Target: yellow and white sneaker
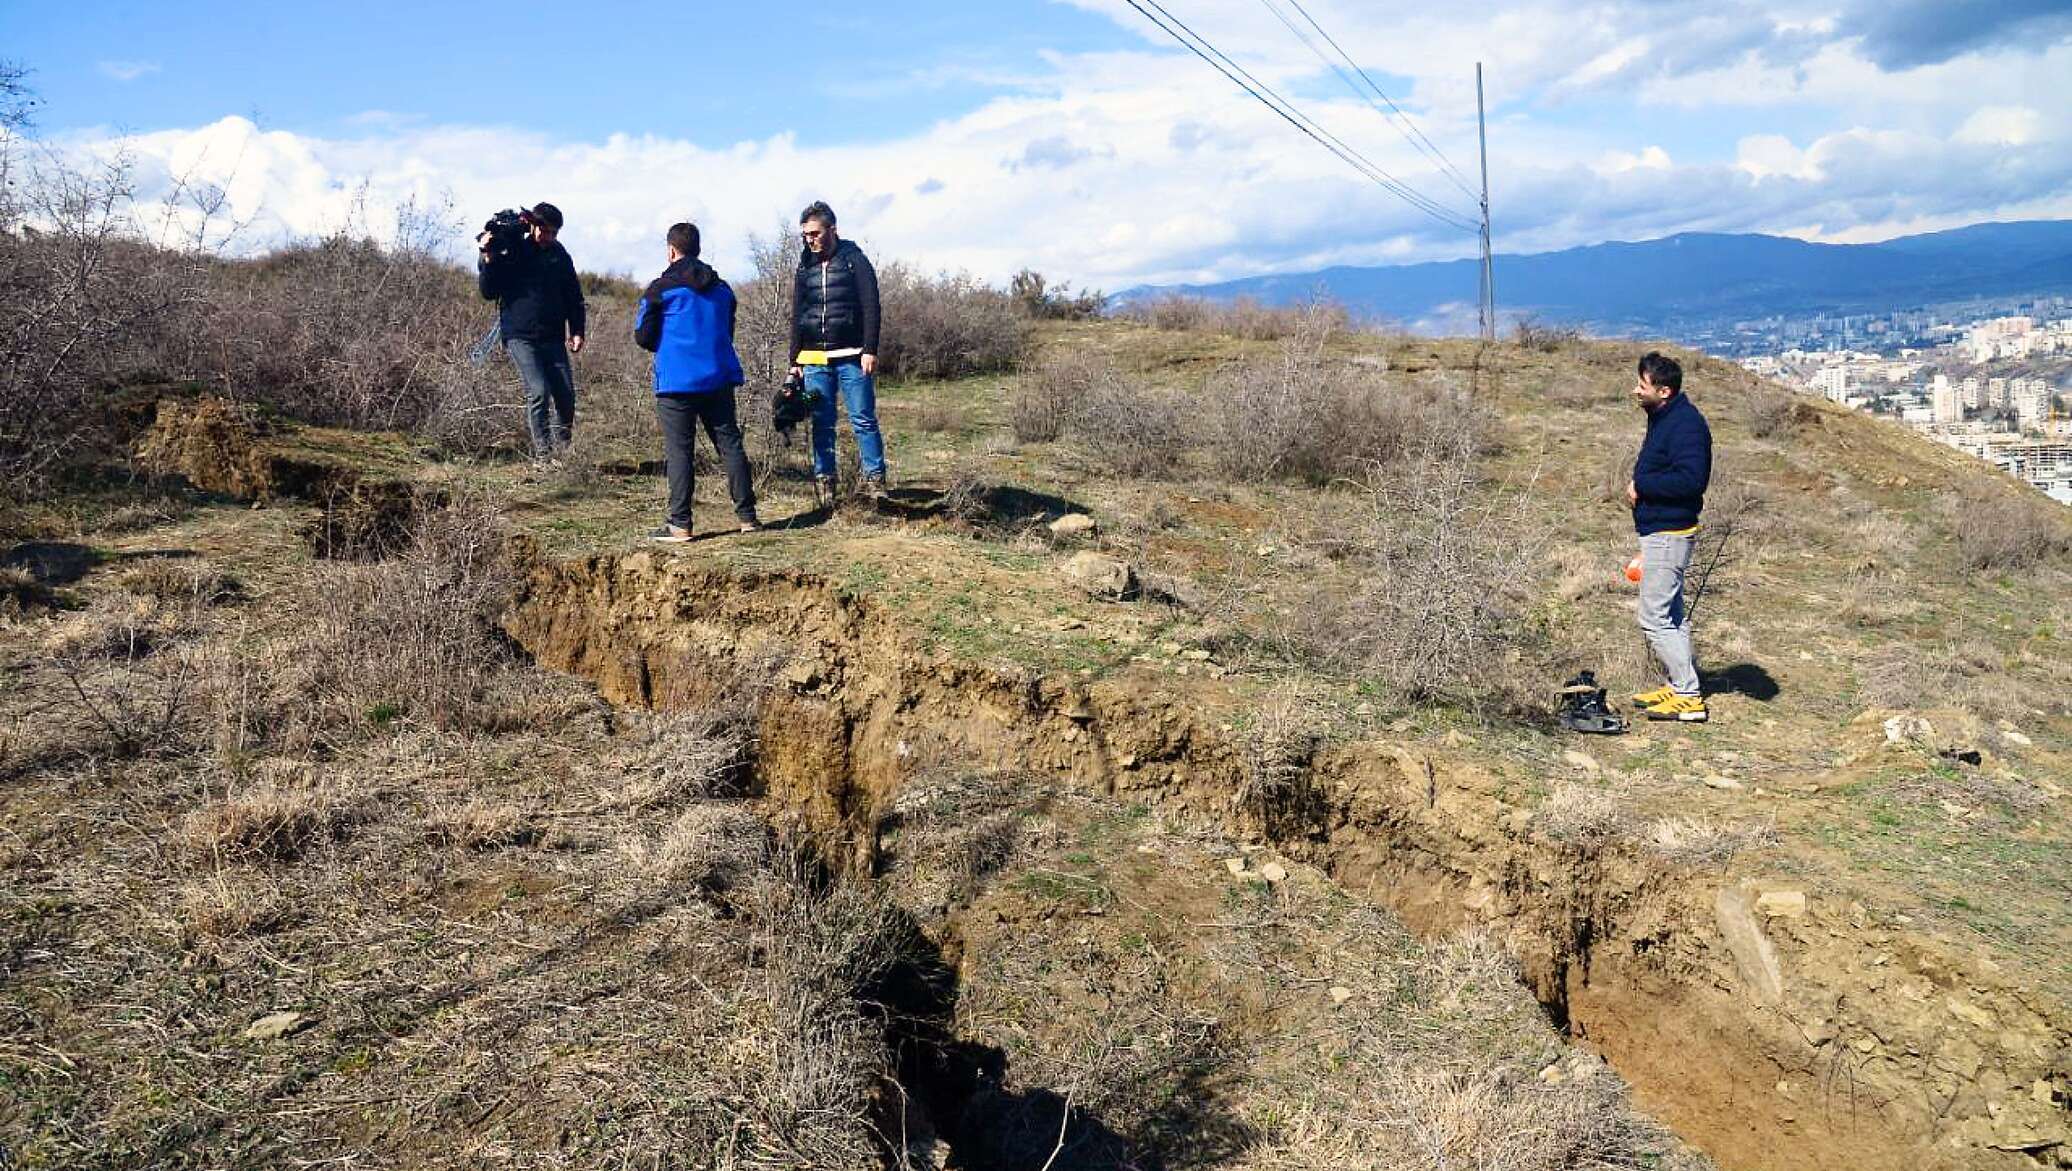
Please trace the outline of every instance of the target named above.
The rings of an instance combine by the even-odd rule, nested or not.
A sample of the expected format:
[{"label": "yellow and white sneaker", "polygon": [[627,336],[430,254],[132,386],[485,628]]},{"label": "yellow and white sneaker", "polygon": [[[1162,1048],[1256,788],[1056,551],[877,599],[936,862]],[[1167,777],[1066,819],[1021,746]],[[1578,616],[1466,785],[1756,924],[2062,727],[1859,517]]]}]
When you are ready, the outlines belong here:
[{"label": "yellow and white sneaker", "polygon": [[1644,713],[1649,720],[1689,722],[1705,722],[1709,719],[1706,705],[1702,697],[1672,695],[1669,699],[1646,708]]},{"label": "yellow and white sneaker", "polygon": [[1634,706],[1641,708],[1649,708],[1673,698],[1676,694],[1672,686],[1665,685],[1653,690],[1632,695],[1631,700]]}]

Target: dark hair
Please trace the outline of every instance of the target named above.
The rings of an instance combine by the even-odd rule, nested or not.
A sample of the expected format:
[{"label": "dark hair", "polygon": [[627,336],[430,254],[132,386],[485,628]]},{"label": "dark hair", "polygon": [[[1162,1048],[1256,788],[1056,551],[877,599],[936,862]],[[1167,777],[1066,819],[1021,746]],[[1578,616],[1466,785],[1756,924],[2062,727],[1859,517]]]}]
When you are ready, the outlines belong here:
[{"label": "dark hair", "polygon": [[1676,360],[1656,351],[1650,351],[1640,358],[1638,365],[1638,373],[1654,386],[1676,392],[1681,392],[1682,368]]},{"label": "dark hair", "polygon": [[537,204],[532,210],[533,218],[558,232],[564,224],[564,218],[562,212],[552,204],[543,201]]},{"label": "dark hair", "polygon": [[700,233],[696,225],[688,222],[678,222],[667,229],[666,244],[685,257],[698,257],[701,245]]},{"label": "dark hair", "polygon": [[835,214],[826,202],[816,200],[807,206],[801,213],[799,222],[803,224],[811,220],[818,219],[825,228],[834,228],[837,222]]}]

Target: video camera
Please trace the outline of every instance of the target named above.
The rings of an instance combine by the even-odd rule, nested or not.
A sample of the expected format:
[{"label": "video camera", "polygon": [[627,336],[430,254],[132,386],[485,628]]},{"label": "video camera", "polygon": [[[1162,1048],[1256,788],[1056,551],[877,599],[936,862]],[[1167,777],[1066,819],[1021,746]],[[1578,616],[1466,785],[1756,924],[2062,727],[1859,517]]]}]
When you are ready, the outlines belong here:
[{"label": "video camera", "polygon": [[492,262],[507,257],[520,247],[527,245],[533,217],[529,211],[505,209],[498,212],[485,223],[483,233],[487,237],[482,243],[483,249]]}]

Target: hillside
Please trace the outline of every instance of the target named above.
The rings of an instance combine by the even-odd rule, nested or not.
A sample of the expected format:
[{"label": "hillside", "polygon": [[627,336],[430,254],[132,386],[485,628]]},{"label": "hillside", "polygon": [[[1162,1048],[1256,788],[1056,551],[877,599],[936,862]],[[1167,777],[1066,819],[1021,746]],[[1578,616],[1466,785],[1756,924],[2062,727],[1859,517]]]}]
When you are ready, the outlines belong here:
[{"label": "hillside", "polygon": [[[1715,722],[1585,741],[1546,718],[1554,687],[1589,666],[1619,693],[1652,683],[1622,580],[1631,527],[1614,499],[1642,424],[1627,398],[1635,347],[1573,342],[1548,350],[1343,333],[1325,316],[1281,319],[1271,341],[1107,322],[1040,323],[1020,370],[886,386],[892,496],[814,510],[800,451],[752,430],[767,532],[723,533],[719,476],[700,475],[701,539],[676,549],[641,542],[661,503],[644,392],[618,356],[598,357],[569,467],[545,473],[400,436],[317,429],[175,387],[138,389],[128,470],[10,514],[0,862],[8,872],[2,1146],[18,1165],[704,1166],[2033,1168],[2072,1160],[2072,808],[2072,522],[1972,460],[1692,354],[1687,384],[1720,438],[1699,636]],[[1064,537],[1049,524],[1071,512],[1097,527]]]},{"label": "hillside", "polygon": [[[1756,234],[1683,233],[1655,240],[1607,243],[1541,254],[1496,256],[1497,281],[1505,311],[1557,322],[1586,325],[1598,332],[1650,336],[1696,321],[1823,313],[1875,312],[1972,298],[2060,294],[2072,290],[2072,221],[2034,221],[1969,227],[1863,245],[1830,245]],[[1121,299],[1135,302],[1169,291],[1223,300],[1251,296],[1270,304],[1292,304],[1321,293],[1358,311],[1426,332],[1456,327],[1463,305],[1472,327],[1477,261],[1465,260],[1387,267],[1340,267],[1201,285],[1129,290]]]}]

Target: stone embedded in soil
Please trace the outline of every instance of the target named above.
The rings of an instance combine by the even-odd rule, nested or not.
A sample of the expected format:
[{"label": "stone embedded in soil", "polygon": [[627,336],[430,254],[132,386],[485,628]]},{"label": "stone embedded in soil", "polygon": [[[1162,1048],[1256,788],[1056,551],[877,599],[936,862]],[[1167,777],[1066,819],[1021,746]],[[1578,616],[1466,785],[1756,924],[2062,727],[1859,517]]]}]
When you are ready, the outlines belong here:
[{"label": "stone embedded in soil", "polygon": [[1060,517],[1049,524],[1049,530],[1054,536],[1066,539],[1093,535],[1097,530],[1097,525],[1092,517],[1081,513],[1072,513]]},{"label": "stone embedded in soil", "polygon": [[1763,915],[1774,918],[1795,918],[1805,915],[1807,908],[1807,898],[1803,892],[1792,890],[1773,890],[1764,892],[1756,900],[1755,909]]},{"label": "stone embedded in soil", "polygon": [[1712,774],[1703,778],[1703,783],[1708,787],[1717,790],[1727,791],[1738,790],[1743,787],[1741,783],[1734,779],[1720,774]]},{"label": "stone embedded in soil", "polygon": [[1774,947],[1755,920],[1755,899],[1747,889],[1730,887],[1719,890],[1715,900],[1716,923],[1732,955],[1746,993],[1758,1004],[1774,1005],[1783,998],[1783,980],[1781,967]]},{"label": "stone embedded in soil", "polygon": [[1586,773],[1595,774],[1601,771],[1602,766],[1597,760],[1588,754],[1580,751],[1571,749],[1564,751],[1563,756],[1564,761]]},{"label": "stone embedded in soil", "polygon": [[1136,594],[1138,586],[1135,570],[1125,561],[1091,551],[1082,551],[1066,561],[1059,571],[1067,580],[1093,597],[1105,600],[1126,600]]},{"label": "stone embedded in soil", "polygon": [[1261,866],[1259,873],[1262,878],[1271,885],[1277,885],[1285,881],[1288,876],[1287,869],[1277,862],[1268,862]]},{"label": "stone embedded in soil", "polygon": [[240,1035],[246,1040],[269,1040],[283,1038],[305,1030],[316,1023],[314,1018],[300,1012],[284,1011],[262,1016],[246,1027]]},{"label": "stone embedded in soil", "polygon": [[1229,873],[1234,876],[1243,876],[1247,874],[1247,863],[1241,856],[1224,859],[1224,866]]},{"label": "stone embedded in soil", "polygon": [[1329,990],[1329,994],[1335,1005],[1343,1005],[1352,998],[1354,994],[1351,989],[1341,986],[1332,986]]}]

